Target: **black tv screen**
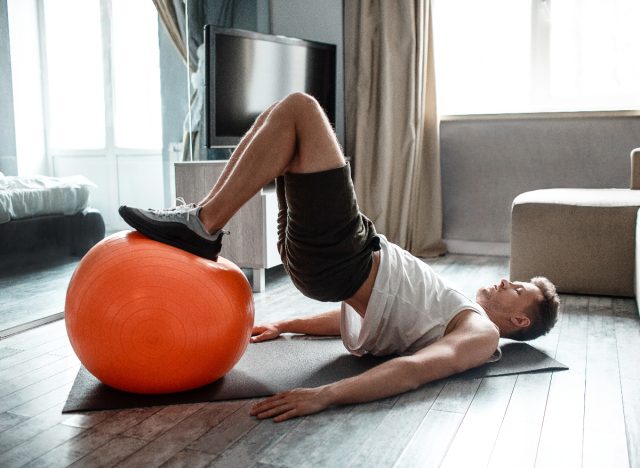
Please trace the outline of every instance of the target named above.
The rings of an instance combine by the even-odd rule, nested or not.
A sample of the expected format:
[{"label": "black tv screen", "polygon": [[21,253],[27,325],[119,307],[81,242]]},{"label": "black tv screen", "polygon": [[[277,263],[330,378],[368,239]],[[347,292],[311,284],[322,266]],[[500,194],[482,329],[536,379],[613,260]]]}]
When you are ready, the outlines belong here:
[{"label": "black tv screen", "polygon": [[335,126],[336,51],[335,45],[233,29],[228,29],[207,25],[205,29],[205,61],[206,65],[205,88],[205,143],[207,147],[235,146],[250,127],[258,115],[273,103],[293,92],[305,92],[315,97],[326,112],[331,123]]}]

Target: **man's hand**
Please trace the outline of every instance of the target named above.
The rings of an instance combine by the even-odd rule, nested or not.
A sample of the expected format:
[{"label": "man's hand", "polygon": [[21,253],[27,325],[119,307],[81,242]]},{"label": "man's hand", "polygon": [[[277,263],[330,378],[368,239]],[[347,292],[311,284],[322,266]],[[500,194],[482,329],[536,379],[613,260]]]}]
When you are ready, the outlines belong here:
[{"label": "man's hand", "polygon": [[250,415],[255,416],[259,419],[273,418],[275,422],[281,422],[292,418],[316,413],[325,409],[330,405],[330,401],[324,387],[318,387],[316,388],[298,388],[288,391],[276,394],[262,401],[257,403],[251,408]]},{"label": "man's hand", "polygon": [[325,313],[311,316],[287,319],[273,323],[257,325],[253,327],[251,342],[256,343],[276,339],[283,333],[292,333],[322,336],[340,336],[340,317],[341,311],[338,309]]},{"label": "man's hand", "polygon": [[254,326],[252,332],[252,336],[250,340],[252,343],[256,343],[264,341],[272,340],[278,338],[282,332],[279,327],[275,324],[263,324]]}]

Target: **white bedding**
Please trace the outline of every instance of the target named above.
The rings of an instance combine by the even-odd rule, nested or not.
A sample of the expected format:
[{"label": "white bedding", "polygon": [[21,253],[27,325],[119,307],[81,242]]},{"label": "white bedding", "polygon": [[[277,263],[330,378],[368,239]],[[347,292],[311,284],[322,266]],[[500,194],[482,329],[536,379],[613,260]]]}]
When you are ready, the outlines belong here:
[{"label": "white bedding", "polygon": [[83,176],[55,177],[38,176],[26,177],[3,176],[0,172],[0,223],[5,223],[11,220],[43,215],[56,214],[72,215],[83,210],[88,206],[89,194],[89,187],[96,187],[90,180]]}]

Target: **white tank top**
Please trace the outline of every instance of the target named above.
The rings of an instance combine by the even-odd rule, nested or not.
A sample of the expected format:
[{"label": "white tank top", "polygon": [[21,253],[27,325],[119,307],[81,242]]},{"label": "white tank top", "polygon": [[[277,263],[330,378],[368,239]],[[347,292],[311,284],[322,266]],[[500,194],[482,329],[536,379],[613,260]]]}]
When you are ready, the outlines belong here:
[{"label": "white tank top", "polygon": [[[463,310],[473,310],[488,320],[490,320],[481,306],[451,286],[428,265],[391,242],[381,235],[380,263],[364,319],[353,308],[343,302],[341,308],[341,334],[344,345],[353,354],[360,356],[366,353],[377,355],[397,354],[401,355],[412,354],[443,337],[449,321]],[[499,360],[500,356],[498,349],[491,361]]]}]

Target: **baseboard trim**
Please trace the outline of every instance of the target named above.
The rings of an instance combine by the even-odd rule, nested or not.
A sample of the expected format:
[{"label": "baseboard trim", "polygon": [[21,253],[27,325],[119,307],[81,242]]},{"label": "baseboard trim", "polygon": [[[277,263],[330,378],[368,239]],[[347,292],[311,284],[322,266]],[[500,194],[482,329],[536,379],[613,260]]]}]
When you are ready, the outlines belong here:
[{"label": "baseboard trim", "polygon": [[506,242],[484,242],[449,239],[444,239],[449,253],[457,254],[478,255],[501,256],[510,256],[510,243]]},{"label": "baseboard trim", "polygon": [[16,334],[56,321],[64,318],[64,312],[59,312],[43,318],[35,320],[22,324],[2,330],[0,330],[0,340]]}]

